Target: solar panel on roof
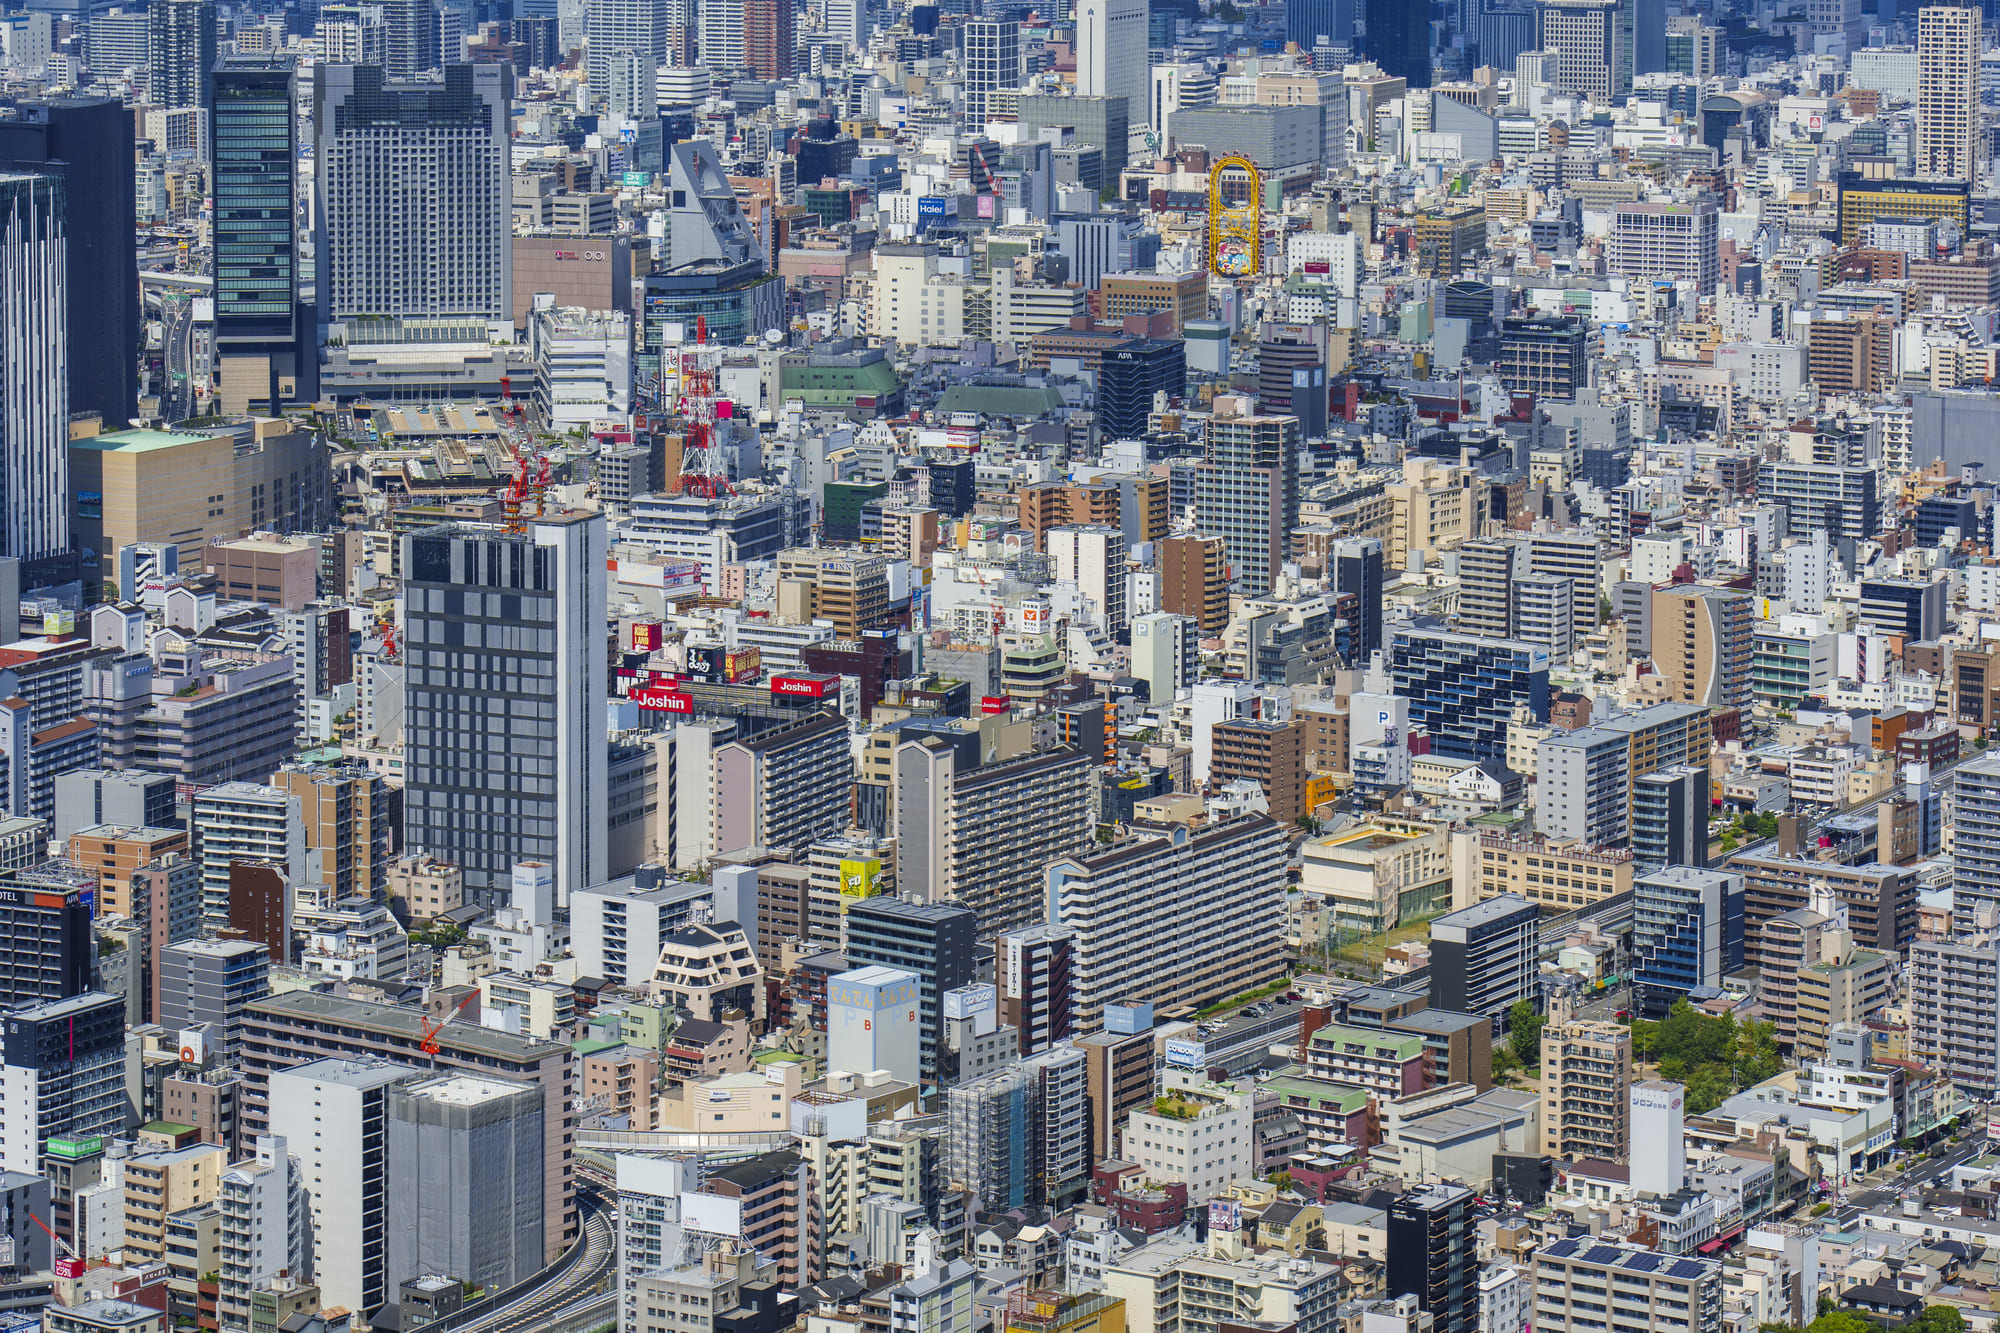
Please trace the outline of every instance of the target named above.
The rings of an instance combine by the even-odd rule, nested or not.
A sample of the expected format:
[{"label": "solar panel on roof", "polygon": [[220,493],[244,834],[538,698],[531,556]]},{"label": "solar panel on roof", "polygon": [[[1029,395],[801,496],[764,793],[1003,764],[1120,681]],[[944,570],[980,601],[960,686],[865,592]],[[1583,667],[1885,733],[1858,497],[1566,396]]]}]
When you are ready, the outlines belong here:
[{"label": "solar panel on roof", "polygon": [[1642,1252],[1631,1256],[1624,1265],[1629,1269],[1643,1271],[1653,1271],[1657,1269],[1665,1257],[1652,1252]]},{"label": "solar panel on roof", "polygon": [[1616,1248],[1605,1246],[1597,1246],[1591,1248],[1583,1257],[1586,1262],[1597,1264],[1608,1264],[1614,1262],[1620,1257],[1622,1252]]},{"label": "solar panel on roof", "polygon": [[1702,1265],[1685,1259],[1675,1261],[1667,1271],[1669,1276],[1690,1279],[1701,1277],[1705,1271]]}]

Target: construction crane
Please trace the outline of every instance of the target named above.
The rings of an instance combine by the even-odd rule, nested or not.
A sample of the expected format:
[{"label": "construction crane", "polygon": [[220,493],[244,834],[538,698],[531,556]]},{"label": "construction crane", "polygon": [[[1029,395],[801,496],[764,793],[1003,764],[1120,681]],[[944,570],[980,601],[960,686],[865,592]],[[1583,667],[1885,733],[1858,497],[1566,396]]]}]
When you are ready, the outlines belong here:
[{"label": "construction crane", "polygon": [[695,343],[685,346],[681,353],[681,394],[678,408],[685,424],[679,478],[679,493],[711,499],[721,498],[732,491],[714,441],[714,424],[718,416],[716,374],[720,358],[719,350],[709,345],[705,316],[697,316]]},{"label": "construction crane", "polygon": [[431,1058],[434,1065],[440,1050],[438,1036],[468,1004],[478,997],[479,992],[475,990],[469,993],[442,1018],[434,1022],[425,1019],[423,1034],[419,1049]]},{"label": "construction crane", "polygon": [[71,1271],[65,1272],[58,1268],[57,1277],[81,1277],[87,1263],[68,1241],[53,1231],[51,1226],[30,1211],[28,1217],[51,1238],[52,1243],[62,1251]]}]

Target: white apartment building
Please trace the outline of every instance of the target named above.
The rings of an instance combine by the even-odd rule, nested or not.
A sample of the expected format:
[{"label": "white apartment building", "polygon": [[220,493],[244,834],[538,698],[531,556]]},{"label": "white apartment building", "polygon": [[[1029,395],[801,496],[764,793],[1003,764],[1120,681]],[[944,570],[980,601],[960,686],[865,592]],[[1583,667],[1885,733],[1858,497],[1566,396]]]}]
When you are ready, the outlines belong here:
[{"label": "white apartment building", "polygon": [[1169,1067],[1162,1075],[1161,1095],[1150,1108],[1131,1112],[1123,1141],[1125,1156],[1143,1168],[1146,1178],[1165,1183],[1185,1183],[1191,1207],[1226,1194],[1234,1180],[1252,1174],[1256,1158],[1250,1095],[1210,1081],[1196,1071]]}]

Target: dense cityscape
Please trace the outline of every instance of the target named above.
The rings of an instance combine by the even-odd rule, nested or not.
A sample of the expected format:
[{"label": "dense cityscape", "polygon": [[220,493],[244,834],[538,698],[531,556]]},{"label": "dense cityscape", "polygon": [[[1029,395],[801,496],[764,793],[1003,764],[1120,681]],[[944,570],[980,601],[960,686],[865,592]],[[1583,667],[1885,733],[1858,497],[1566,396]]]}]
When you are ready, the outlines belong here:
[{"label": "dense cityscape", "polygon": [[2000,7],[1792,0],[11,0],[0,35],[0,1333],[2000,1333]]}]

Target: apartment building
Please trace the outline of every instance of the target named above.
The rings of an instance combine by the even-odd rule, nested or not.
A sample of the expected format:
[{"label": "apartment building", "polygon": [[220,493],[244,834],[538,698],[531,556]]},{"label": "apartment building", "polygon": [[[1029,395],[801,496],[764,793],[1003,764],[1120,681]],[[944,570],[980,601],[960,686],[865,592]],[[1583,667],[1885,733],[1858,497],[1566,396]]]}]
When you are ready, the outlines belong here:
[{"label": "apartment building", "polygon": [[1572,1160],[1584,1158],[1623,1161],[1630,1151],[1629,1105],[1632,1076],[1631,1031],[1623,1025],[1605,1022],[1575,1021],[1549,1024],[1541,1034],[1541,1121],[1546,1155]]},{"label": "apartment building", "polygon": [[1132,1111],[1123,1137],[1126,1159],[1139,1165],[1147,1179],[1186,1186],[1189,1205],[1196,1206],[1226,1195],[1234,1181],[1254,1173],[1258,1158],[1253,1122],[1253,1097],[1230,1085],[1210,1082],[1202,1072],[1170,1067],[1162,1074],[1161,1093],[1150,1107]]},{"label": "apartment building", "polygon": [[1634,852],[1619,848],[1600,848],[1578,841],[1555,841],[1539,835],[1523,836],[1491,833],[1455,835],[1473,844],[1469,849],[1476,858],[1477,895],[1482,899],[1515,892],[1544,907],[1565,910],[1588,906],[1631,890],[1635,871]]},{"label": "apartment building", "polygon": [[1534,1259],[1534,1302],[1532,1327],[1544,1333],[1580,1333],[1605,1329],[1608,1314],[1622,1333],[1718,1333],[1724,1324],[1724,1269],[1718,1260],[1675,1255],[1586,1237],[1561,1239],[1537,1249]]}]

